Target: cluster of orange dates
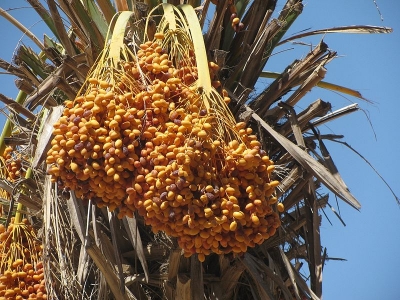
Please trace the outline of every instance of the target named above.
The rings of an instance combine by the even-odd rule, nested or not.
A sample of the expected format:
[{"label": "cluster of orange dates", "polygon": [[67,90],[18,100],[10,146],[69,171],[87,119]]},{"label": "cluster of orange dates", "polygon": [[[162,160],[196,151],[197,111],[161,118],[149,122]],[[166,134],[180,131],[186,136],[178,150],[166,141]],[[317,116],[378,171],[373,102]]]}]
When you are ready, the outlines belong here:
[{"label": "cluster of orange dates", "polygon": [[[132,217],[136,210],[156,232],[161,230],[176,238],[187,256],[197,253],[202,262],[209,253],[242,253],[273,235],[280,225],[279,216],[271,207],[277,200],[273,193],[278,181],[270,181],[270,175],[275,165],[261,148],[261,144],[244,123],[224,122],[212,107],[206,105],[203,96],[194,83],[198,78],[198,72],[195,66],[193,49],[189,54],[190,59],[173,62],[160,45],[163,35],[156,33],[156,40],[142,44],[133,61],[121,63],[121,68],[117,73],[107,74],[100,78],[89,77],[85,93],[66,103],[63,115],[54,126],[54,137],[51,148],[46,155],[52,180],[62,188],[73,190],[80,199],[90,199],[100,207],[106,206],[111,210],[117,209],[119,217]],[[220,84],[215,76],[218,66],[214,63],[209,63],[212,85],[217,88]],[[226,91],[221,90],[220,103],[228,111],[226,104],[230,101]]]},{"label": "cluster of orange dates", "polygon": [[47,299],[43,265],[41,259],[43,248],[42,244],[37,240],[35,231],[26,218],[19,222],[15,221],[13,217],[7,228],[3,225],[0,226],[0,299],[14,300],[25,299]]}]

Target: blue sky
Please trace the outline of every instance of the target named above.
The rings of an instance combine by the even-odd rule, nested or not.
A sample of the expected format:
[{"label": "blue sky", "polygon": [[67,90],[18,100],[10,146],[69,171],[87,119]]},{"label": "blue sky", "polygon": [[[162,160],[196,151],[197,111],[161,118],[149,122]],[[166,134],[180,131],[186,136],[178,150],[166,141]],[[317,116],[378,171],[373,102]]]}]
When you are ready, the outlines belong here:
[{"label": "blue sky", "polygon": [[[338,0],[334,1],[322,0],[304,1],[304,11],[288,34],[295,33],[308,28],[317,29],[345,25],[375,25],[392,27],[395,31],[391,34],[332,34],[324,37],[324,41],[340,56],[327,66],[326,81],[350,87],[359,91],[375,104],[369,104],[360,100],[320,89],[314,89],[295,109],[299,111],[310,103],[320,98],[331,103],[334,110],[356,102],[365,112],[359,111],[321,127],[321,133],[345,134],[344,140],[360,152],[375,167],[391,186],[396,193],[400,195],[399,177],[397,172],[400,168],[400,162],[397,158],[400,148],[399,135],[400,121],[396,107],[398,99],[400,57],[398,53],[400,46],[400,1],[376,0],[384,19],[382,22],[373,0]],[[355,299],[372,300],[378,299],[393,300],[398,299],[398,270],[400,266],[400,235],[398,231],[400,218],[400,209],[390,191],[368,165],[346,147],[327,141],[326,144],[346,183],[362,205],[361,211],[356,211],[340,200],[338,208],[332,195],[329,202],[339,211],[346,224],[345,228],[329,209],[324,210],[332,225],[323,214],[321,230],[322,245],[328,248],[328,256],[348,259],[344,261],[328,261],[324,267],[323,280],[323,300],[351,300]],[[5,9],[12,7],[21,7],[10,12],[42,38],[45,27],[26,1],[14,1],[0,0],[0,6]],[[306,46],[296,46],[287,43],[278,50],[287,50],[272,56],[265,70],[279,72],[295,59],[306,55],[310,48]],[[10,61],[19,41],[30,44],[29,40],[18,31],[13,29],[4,19],[0,18],[0,29],[3,43],[0,49],[0,58]],[[0,75],[0,92],[12,98],[16,97],[17,91],[13,84],[14,78],[8,75]],[[323,37],[319,36],[314,38],[305,38],[301,41],[315,45]],[[0,115],[0,125],[4,125],[4,117]],[[278,1],[282,6],[284,1]]]}]

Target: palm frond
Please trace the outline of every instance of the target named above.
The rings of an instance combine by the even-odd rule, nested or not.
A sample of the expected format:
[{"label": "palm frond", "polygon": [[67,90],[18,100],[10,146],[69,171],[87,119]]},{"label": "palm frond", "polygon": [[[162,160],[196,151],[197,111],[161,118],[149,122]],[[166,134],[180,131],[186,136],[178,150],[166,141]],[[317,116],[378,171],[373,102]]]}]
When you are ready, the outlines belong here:
[{"label": "palm frond", "polygon": [[394,30],[391,28],[379,26],[357,25],[350,25],[352,26],[347,26],[333,27],[329,28],[310,31],[295,35],[281,41],[276,45],[278,46],[288,42],[310,36],[317,35],[323,35],[333,33],[340,33],[363,34],[367,34],[386,33],[390,33]]}]

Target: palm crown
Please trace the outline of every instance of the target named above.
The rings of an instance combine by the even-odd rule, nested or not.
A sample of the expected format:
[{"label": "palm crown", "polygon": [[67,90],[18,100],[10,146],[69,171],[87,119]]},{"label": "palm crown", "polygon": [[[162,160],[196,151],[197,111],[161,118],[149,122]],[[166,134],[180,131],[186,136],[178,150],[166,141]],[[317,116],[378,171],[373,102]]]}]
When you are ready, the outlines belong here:
[{"label": "palm crown", "polygon": [[[2,9],[0,14],[27,34],[40,50],[39,54],[24,44],[17,49],[13,64],[0,59],[0,67],[17,76],[18,95],[15,100],[0,95],[10,112],[0,140],[2,171],[2,197],[10,209],[4,211],[3,245],[2,273],[24,272],[29,260],[41,281],[32,292],[43,297],[65,299],[95,298],[100,299],[248,299],[249,295],[256,299],[319,299],[322,295],[322,268],[327,256],[321,245],[319,233],[320,219],[318,210],[328,205],[328,196],[316,192],[322,185],[357,210],[360,206],[343,181],[324,143],[325,136],[319,132],[318,126],[358,109],[356,104],[331,113],[331,103],[318,100],[300,112],[294,108],[307,92],[317,86],[342,92],[363,99],[357,91],[325,82],[326,65],[337,55],[322,41],[304,57],[291,63],[279,74],[265,71],[270,55],[282,44],[310,35],[335,32],[386,33],[392,29],[372,26],[350,26],[311,31],[287,38],[285,34],[303,10],[302,1],[287,1],[280,11],[275,11],[277,1],[254,0],[164,1],[90,0],[80,1],[48,0],[46,5],[39,1],[27,0],[47,24],[51,33],[40,40]],[[11,248],[24,243],[29,254],[23,263],[11,265],[18,255],[10,256]],[[16,282],[5,277],[0,296],[12,296],[11,286]],[[275,79],[267,87],[254,91],[259,78]],[[302,274],[309,274],[309,283]],[[97,143],[102,149],[96,152]]]}]

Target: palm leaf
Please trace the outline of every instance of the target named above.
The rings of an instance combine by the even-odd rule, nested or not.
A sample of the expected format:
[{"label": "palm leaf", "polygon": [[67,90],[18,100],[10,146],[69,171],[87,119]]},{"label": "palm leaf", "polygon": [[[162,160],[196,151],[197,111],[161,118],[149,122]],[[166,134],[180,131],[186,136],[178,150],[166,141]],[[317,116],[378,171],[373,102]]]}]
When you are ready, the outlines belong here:
[{"label": "palm leaf", "polygon": [[394,30],[392,28],[379,26],[357,25],[351,25],[353,26],[348,26],[334,27],[306,32],[292,36],[279,42],[278,45],[281,45],[288,42],[305,37],[316,35],[334,33],[341,33],[364,34],[386,33],[390,33]]},{"label": "palm leaf", "polygon": [[58,40],[59,38],[59,37],[57,29],[56,30],[57,24],[56,26],[57,21],[56,22],[53,20],[58,20],[59,19],[54,19],[51,15],[39,1],[35,0],[28,0],[28,2],[37,12],[40,16],[41,18],[46,24],[52,32],[56,37]]},{"label": "palm leaf", "polygon": [[[364,98],[360,92],[350,88],[331,83],[323,81],[316,83],[316,86],[325,89],[345,94],[358,98],[363,100],[368,101],[368,100]],[[274,72],[262,71],[260,77],[263,78],[271,78],[276,79],[280,77],[282,75],[279,73]]]},{"label": "palm leaf", "polygon": [[279,134],[256,114],[252,112],[252,117],[261,124],[264,129],[283,147],[289,152],[294,159],[308,171],[316,177],[322,182],[334,193],[343,200],[352,206],[357,209],[362,208],[360,204],[349,191],[346,186],[344,186],[334,178],[334,176],[323,166],[310,156],[303,150],[284,137]]}]

